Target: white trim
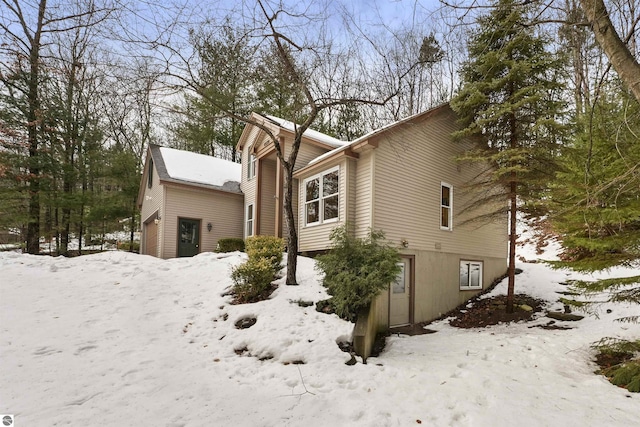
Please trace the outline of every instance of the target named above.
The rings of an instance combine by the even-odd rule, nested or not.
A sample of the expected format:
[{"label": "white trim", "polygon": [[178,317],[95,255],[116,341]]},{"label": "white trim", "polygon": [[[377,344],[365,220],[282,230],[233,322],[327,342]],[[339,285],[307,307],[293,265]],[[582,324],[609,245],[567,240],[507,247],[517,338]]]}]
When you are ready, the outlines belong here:
[{"label": "white trim", "polygon": [[[254,204],[250,204],[246,206],[245,212],[245,216],[244,229],[245,237],[250,237],[254,235],[255,227],[255,213]],[[249,210],[251,210],[251,217],[249,220]],[[249,227],[250,224],[250,229]]]},{"label": "white trim", "polygon": [[[303,196],[302,211],[304,226],[312,226],[329,223],[338,222],[340,217],[341,190],[340,173],[340,166],[336,166],[309,177],[303,180],[302,187]],[[323,196],[323,177],[334,172],[338,174],[337,192],[327,196]],[[338,212],[336,218],[324,219],[324,201],[331,197],[337,197],[338,199]],[[318,181],[318,198],[307,202],[307,183],[317,179]],[[307,204],[317,202],[318,206],[318,221],[307,223]]]},{"label": "white trim", "polygon": [[[453,186],[445,182],[441,182],[440,185],[439,196],[440,194],[439,211],[439,225],[441,230],[453,231]],[[444,206],[443,202],[443,188],[449,188],[449,204]],[[442,213],[444,207],[448,210],[447,226],[443,226],[443,217]]]},{"label": "white trim", "polygon": [[[475,290],[482,289],[483,281],[483,261],[460,260],[460,274],[459,278],[460,286],[460,290]],[[473,265],[479,267],[476,271],[477,271],[477,284],[471,284],[474,280],[472,277],[476,275],[471,273],[475,271],[472,269]],[[464,276],[463,275],[466,269],[466,280],[463,280]],[[464,281],[467,284],[463,284]]]},{"label": "white trim", "polygon": [[253,154],[249,154],[249,158],[247,164],[247,179],[250,180],[254,178],[255,178],[256,174],[257,164],[257,158],[258,157]]}]

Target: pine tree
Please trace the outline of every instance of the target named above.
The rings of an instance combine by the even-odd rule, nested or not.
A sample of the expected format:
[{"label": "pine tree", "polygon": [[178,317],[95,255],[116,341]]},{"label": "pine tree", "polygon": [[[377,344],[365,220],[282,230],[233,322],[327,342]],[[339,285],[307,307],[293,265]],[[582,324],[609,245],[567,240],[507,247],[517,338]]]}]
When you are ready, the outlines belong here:
[{"label": "pine tree", "polygon": [[[510,223],[507,310],[512,313],[515,279],[516,225],[517,211],[535,208],[556,168],[555,163],[564,127],[561,123],[564,105],[561,99],[561,85],[558,77],[561,62],[544,47],[551,42],[527,25],[529,8],[512,0],[497,0],[488,14],[480,17],[477,22],[477,28],[471,35],[468,46],[469,58],[461,69],[462,87],[450,104],[459,116],[463,129],[453,135],[457,138],[471,137],[477,141],[476,148],[466,154],[465,159],[490,165],[493,170],[485,184],[502,186],[509,201],[508,211]],[[477,200],[484,205],[490,200]],[[496,211],[495,215],[502,215],[505,211]]]},{"label": "pine tree", "polygon": [[554,228],[561,236],[564,249],[561,262],[556,265],[583,271],[597,271],[619,265],[636,266],[640,259],[640,145],[637,140],[640,133],[640,104],[615,82],[604,87],[590,115],[584,115],[579,123],[580,129],[571,145],[566,148],[560,161],[562,167],[551,193],[552,208],[550,217]]},{"label": "pine tree", "polygon": [[239,154],[235,152],[235,147],[244,126],[243,122],[223,112],[229,112],[237,116],[247,116],[251,111],[255,103],[253,83],[254,79],[253,50],[257,48],[252,45],[242,29],[233,27],[228,20],[221,28],[220,33],[201,31],[191,33],[191,42],[198,54],[199,64],[198,72],[201,90],[198,94],[185,97],[185,105],[180,111],[184,119],[172,130],[178,141],[177,148],[210,155],[239,162]]}]

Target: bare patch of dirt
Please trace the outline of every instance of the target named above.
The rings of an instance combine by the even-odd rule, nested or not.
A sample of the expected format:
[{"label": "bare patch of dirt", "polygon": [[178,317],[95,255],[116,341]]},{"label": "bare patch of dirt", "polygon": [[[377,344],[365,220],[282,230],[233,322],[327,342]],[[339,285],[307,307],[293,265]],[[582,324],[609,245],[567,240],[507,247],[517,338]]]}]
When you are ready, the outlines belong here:
[{"label": "bare patch of dirt", "polygon": [[514,308],[513,313],[507,313],[506,308],[507,304],[505,295],[474,300],[470,302],[471,306],[467,307],[469,304],[459,307],[448,314],[448,317],[454,317],[449,323],[453,326],[463,328],[469,328],[484,327],[501,323],[505,323],[525,321],[529,321],[534,318],[534,314],[542,311],[545,303],[545,301],[534,298],[524,294],[516,294],[514,297]]}]

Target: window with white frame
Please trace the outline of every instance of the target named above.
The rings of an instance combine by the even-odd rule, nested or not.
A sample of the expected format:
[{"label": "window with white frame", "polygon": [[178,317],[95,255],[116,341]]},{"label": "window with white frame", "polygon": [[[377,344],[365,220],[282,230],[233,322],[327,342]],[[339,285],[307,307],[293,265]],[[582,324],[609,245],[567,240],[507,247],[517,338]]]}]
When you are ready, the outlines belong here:
[{"label": "window with white frame", "polygon": [[440,219],[440,228],[444,230],[452,230],[453,226],[453,220],[452,216],[453,206],[453,186],[445,183],[441,183],[441,196]]},{"label": "window with white frame", "polygon": [[256,169],[257,159],[255,155],[252,154],[249,156],[249,160],[247,166],[247,178],[250,179],[254,177],[256,173]]},{"label": "window with white frame", "polygon": [[483,262],[479,261],[472,261],[460,260],[460,290],[473,289],[482,289]]},{"label": "window with white frame", "polygon": [[339,169],[335,168],[309,178],[304,181],[305,200],[305,224],[308,225],[337,221],[339,210]]},{"label": "window with white frame", "polygon": [[248,237],[253,236],[254,228],[254,206],[255,205],[251,204],[247,206],[246,217],[246,237]]}]

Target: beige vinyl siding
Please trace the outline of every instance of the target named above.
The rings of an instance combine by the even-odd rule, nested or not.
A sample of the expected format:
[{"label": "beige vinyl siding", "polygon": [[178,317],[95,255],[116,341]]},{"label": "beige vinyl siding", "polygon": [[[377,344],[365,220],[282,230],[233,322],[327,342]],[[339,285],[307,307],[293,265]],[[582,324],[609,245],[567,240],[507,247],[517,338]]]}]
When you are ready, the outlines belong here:
[{"label": "beige vinyl siding", "polygon": [[[390,241],[399,245],[402,238],[408,240],[410,249],[429,250],[478,256],[489,254],[496,257],[506,257],[507,223],[473,223],[461,224],[460,210],[465,206],[464,186],[477,174],[477,166],[455,163],[455,157],[460,153],[461,143],[452,142],[450,135],[455,129],[455,118],[448,110],[444,110],[424,124],[408,125],[398,130],[387,132],[375,151],[374,198],[374,228],[383,230]],[[440,230],[440,191],[442,182],[453,185],[453,231]],[[359,217],[365,213],[358,212]]]},{"label": "beige vinyl siding", "polygon": [[260,223],[259,234],[264,235],[274,235],[275,231],[275,209],[277,201],[275,197],[276,193],[276,160],[261,159],[259,165],[261,169],[260,180],[261,189],[260,193],[261,197],[260,208]]},{"label": "beige vinyl siding", "polygon": [[[347,187],[348,169],[347,165],[348,161],[345,157],[338,164],[330,163],[322,170],[304,177],[299,177],[299,191],[300,197],[298,211],[299,251],[316,251],[330,248],[331,244],[330,237],[331,231],[335,228],[345,223],[347,213],[346,209],[349,204]],[[338,221],[306,226],[305,223],[305,197],[304,180],[309,177],[314,176],[327,170],[335,168],[337,165],[339,169],[339,198]]]},{"label": "beige vinyl siding", "polygon": [[[431,321],[439,317],[475,296],[491,285],[494,279],[504,274],[506,270],[505,258],[487,257],[479,257],[466,254],[452,254],[430,251],[421,251],[403,250],[401,254],[415,255],[414,323]],[[482,289],[461,291],[459,285],[459,271],[460,261],[470,259],[483,262]],[[377,324],[384,328],[388,327],[389,304],[388,291],[382,293],[377,297],[378,301],[376,317]]]},{"label": "beige vinyl siding", "polygon": [[360,156],[355,166],[355,195],[354,199],[355,209],[354,217],[355,233],[356,237],[361,238],[365,236],[372,224],[373,205],[372,207],[373,189],[372,185],[373,179],[373,173],[375,150],[370,150],[360,154]]},{"label": "beige vinyl siding", "polygon": [[[241,237],[246,238],[244,225],[246,224],[246,209],[248,205],[255,204],[257,191],[256,192],[257,180],[257,169],[256,172],[256,176],[250,179],[247,179],[248,168],[249,158],[250,160],[249,150],[253,141],[258,132],[258,128],[253,127],[246,144],[244,146],[242,152],[242,174],[240,187],[242,192],[244,193],[244,208],[241,216],[243,224],[243,233]],[[258,169],[260,166],[259,161],[258,163]]]},{"label": "beige vinyl siding", "polygon": [[[163,216],[163,208],[162,210],[164,192],[162,186],[159,182],[158,174],[154,166],[152,182],[152,188],[148,188],[147,181],[147,174],[144,175],[140,185],[144,185],[144,194],[141,209],[141,229],[145,231],[144,223],[148,221],[153,214],[155,218],[155,213],[157,210],[159,218]],[[160,248],[162,240],[162,227],[158,227],[157,233],[158,237],[158,244],[157,249]],[[142,242],[145,242],[145,236],[142,236]],[[155,254],[150,254],[158,257],[159,251]],[[146,248],[142,248],[142,254]]]},{"label": "beige vinyl siding", "polygon": [[[322,148],[307,142],[303,138],[296,160],[294,171],[296,171],[301,168],[307,165],[312,160],[329,151],[328,149],[324,149]],[[294,142],[288,138],[285,142],[285,152],[287,157],[290,153],[291,145]]]},{"label": "beige vinyl siding", "polygon": [[345,174],[346,180],[346,184],[345,203],[346,211],[345,215],[346,221],[350,228],[354,226],[356,215],[356,171],[357,165],[356,160],[352,158],[348,158],[346,162],[346,170]]},{"label": "beige vinyl siding", "polygon": [[[220,238],[236,237],[234,238],[243,238],[243,222],[238,219],[243,217],[243,199],[241,195],[235,195],[230,193],[218,192],[170,186],[166,186],[166,196],[165,211],[161,221],[166,234],[163,239],[162,258],[172,258],[176,256],[178,227],[178,218],[201,219],[200,246],[200,252],[214,251]],[[213,225],[210,233],[206,228],[209,222]]]}]

